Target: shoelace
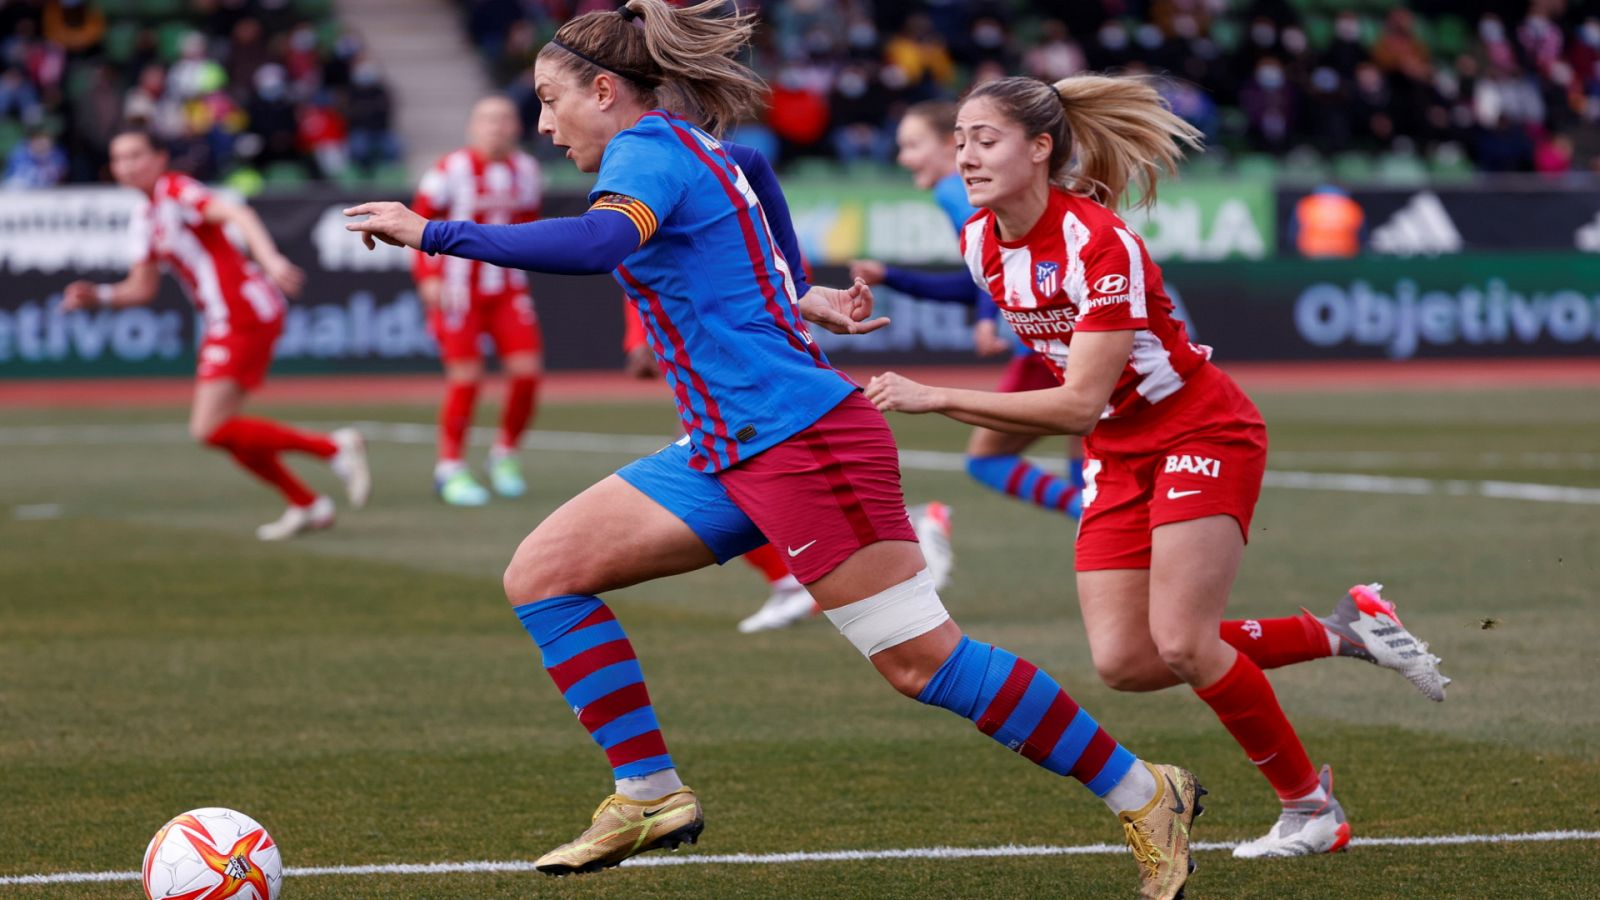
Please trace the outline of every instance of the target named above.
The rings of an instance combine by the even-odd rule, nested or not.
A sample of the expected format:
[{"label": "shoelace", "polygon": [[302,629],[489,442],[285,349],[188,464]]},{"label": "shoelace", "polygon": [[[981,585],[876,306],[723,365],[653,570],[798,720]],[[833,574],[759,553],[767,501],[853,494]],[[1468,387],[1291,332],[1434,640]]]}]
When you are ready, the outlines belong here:
[{"label": "shoelace", "polygon": [[1136,861],[1140,863],[1148,877],[1155,877],[1163,860],[1162,852],[1154,846],[1152,837],[1143,822],[1124,818],[1123,823],[1126,841]]}]

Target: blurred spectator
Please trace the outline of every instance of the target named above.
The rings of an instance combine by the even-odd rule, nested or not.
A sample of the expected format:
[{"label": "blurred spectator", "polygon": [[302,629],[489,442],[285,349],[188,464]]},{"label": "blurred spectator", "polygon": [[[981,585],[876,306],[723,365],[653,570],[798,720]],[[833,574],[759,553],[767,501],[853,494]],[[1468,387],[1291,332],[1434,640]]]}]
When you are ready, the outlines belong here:
[{"label": "blurred spectator", "polygon": [[231,36],[226,64],[228,77],[231,84],[237,87],[247,87],[253,83],[256,72],[271,59],[261,21],[253,17],[241,17],[232,26],[229,32]]},{"label": "blurred spectator", "polygon": [[140,70],[138,81],[126,95],[123,106],[123,120],[130,124],[138,123],[151,130],[159,138],[169,143],[183,136],[186,124],[180,102],[168,89],[166,70],[160,64],[152,63]]},{"label": "blurred spectator", "polygon": [[924,99],[935,96],[954,86],[954,65],[943,37],[934,30],[931,19],[927,15],[916,14],[907,18],[904,27],[890,38],[884,47],[884,58],[890,64],[898,67],[905,75],[912,88],[914,99]]},{"label": "blurred spectator", "polygon": [[299,155],[297,142],[298,130],[295,108],[288,95],[287,78],[283,68],[273,62],[258,68],[254,80],[254,94],[246,110],[251,129],[260,139],[258,161],[264,165],[276,162],[296,160]]},{"label": "blurred spectator", "polygon": [[862,63],[849,63],[836,75],[829,103],[832,113],[832,137],[835,155],[845,163],[862,160],[887,163],[893,151],[893,137],[885,126],[883,112],[887,105],[884,89],[872,68]]},{"label": "blurred spectator", "polygon": [[298,146],[301,152],[311,155],[315,160],[320,175],[327,178],[335,177],[343,173],[349,164],[347,123],[325,93],[319,93],[312,101],[302,106],[299,113],[298,130]]},{"label": "blurred spectator", "polygon": [[1081,48],[1071,39],[1065,23],[1056,18],[1045,23],[1040,42],[1025,52],[1023,60],[1025,74],[1048,81],[1055,81],[1083,71],[1088,63]]},{"label": "blurred spectator", "polygon": [[350,158],[356,164],[368,170],[377,165],[398,159],[400,154],[399,142],[392,130],[392,102],[377,62],[358,57],[352,73],[351,84],[347,98]]},{"label": "blurred spectator", "polygon": [[8,66],[0,74],[0,115],[26,122],[36,121],[40,117],[41,109],[40,99],[37,90],[20,67]]},{"label": "blurred spectator", "polygon": [[65,180],[68,169],[67,157],[47,131],[36,130],[25,140],[14,147],[8,157],[3,180],[5,188],[12,190],[46,188],[55,186]]},{"label": "blurred spectator", "polygon": [[1272,56],[1264,56],[1257,65],[1252,80],[1241,89],[1240,104],[1249,121],[1249,133],[1253,146],[1263,151],[1281,153],[1288,149],[1295,122],[1295,94],[1278,59]]},{"label": "blurred spectator", "polygon": [[1534,151],[1533,163],[1535,171],[1547,175],[1559,175],[1571,171],[1573,160],[1573,144],[1570,138],[1562,134],[1554,134],[1542,139]]},{"label": "blurred spectator", "polygon": [[99,45],[106,31],[106,21],[103,12],[82,0],[51,0],[43,10],[42,23],[44,39],[60,47],[69,54],[84,54]]}]

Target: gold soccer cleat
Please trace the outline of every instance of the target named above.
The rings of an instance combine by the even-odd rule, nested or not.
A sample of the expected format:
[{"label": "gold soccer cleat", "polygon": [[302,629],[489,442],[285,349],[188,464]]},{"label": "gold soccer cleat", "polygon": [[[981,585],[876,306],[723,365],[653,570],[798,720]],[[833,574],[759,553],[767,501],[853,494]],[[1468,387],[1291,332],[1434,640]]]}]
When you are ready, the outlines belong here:
[{"label": "gold soccer cleat", "polygon": [[631,856],[661,848],[674,849],[684,843],[695,844],[704,827],[703,811],[692,789],[683,787],[665,796],[651,800],[637,800],[614,794],[608,797],[594,813],[591,826],[576,839],[549,852],[536,861],[535,866],[539,871],[552,875],[594,872],[615,866]]},{"label": "gold soccer cleat", "polygon": [[1189,851],[1191,822],[1203,811],[1197,800],[1206,793],[1190,772],[1175,766],[1141,763],[1149,768],[1157,784],[1156,794],[1144,808],[1120,813],[1127,842],[1140,868],[1140,896],[1146,900],[1176,900],[1183,897],[1185,884],[1194,867]]}]

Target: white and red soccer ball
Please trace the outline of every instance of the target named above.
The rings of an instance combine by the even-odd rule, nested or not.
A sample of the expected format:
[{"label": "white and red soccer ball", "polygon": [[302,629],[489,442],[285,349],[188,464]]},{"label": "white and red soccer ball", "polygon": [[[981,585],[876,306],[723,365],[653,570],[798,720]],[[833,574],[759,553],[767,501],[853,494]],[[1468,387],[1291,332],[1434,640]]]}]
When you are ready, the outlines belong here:
[{"label": "white and red soccer ball", "polygon": [[251,817],[227,808],[202,808],[183,813],[165,824],[152,839],[145,853],[142,869],[143,886],[148,900],[277,900],[282,884],[282,864],[278,847],[266,830]]}]

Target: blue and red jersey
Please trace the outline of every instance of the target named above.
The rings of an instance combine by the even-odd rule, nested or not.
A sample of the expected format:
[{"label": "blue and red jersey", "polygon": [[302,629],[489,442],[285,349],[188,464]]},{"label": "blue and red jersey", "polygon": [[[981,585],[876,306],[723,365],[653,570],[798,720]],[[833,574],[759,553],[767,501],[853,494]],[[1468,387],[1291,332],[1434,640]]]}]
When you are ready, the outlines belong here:
[{"label": "blue and red jersey", "polygon": [[858,386],[831,365],[800,318],[794,278],[746,176],[719,141],[686,121],[656,109],[614,137],[605,149],[591,203],[617,194],[645,206],[626,205],[645,239],[614,273],[638,311],[693,445],[692,466],[703,471],[724,470],[808,427]]}]

